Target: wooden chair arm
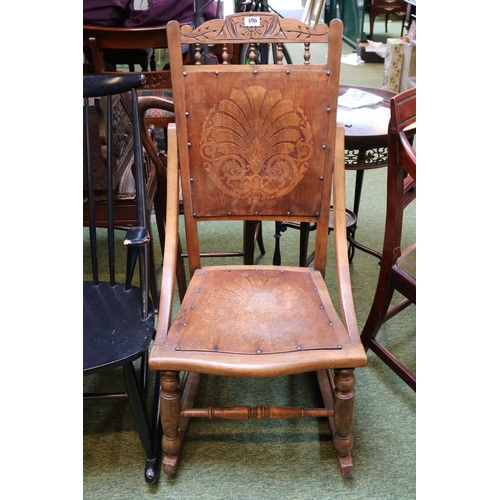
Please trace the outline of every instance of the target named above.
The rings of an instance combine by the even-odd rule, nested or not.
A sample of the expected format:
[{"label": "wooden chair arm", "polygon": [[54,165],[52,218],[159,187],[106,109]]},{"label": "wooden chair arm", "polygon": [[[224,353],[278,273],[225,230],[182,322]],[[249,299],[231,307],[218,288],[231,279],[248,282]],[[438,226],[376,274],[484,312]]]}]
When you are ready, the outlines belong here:
[{"label": "wooden chair arm", "polygon": [[353,300],[349,266],[347,236],[346,238],[346,220],[345,209],[346,205],[345,190],[345,159],[344,155],[345,129],[344,124],[337,124],[335,149],[333,180],[334,240],[334,247],[336,254],[336,260],[338,284],[338,291],[340,307],[343,321],[351,337],[353,333],[359,335],[358,327]]},{"label": "wooden chair arm", "polygon": [[160,302],[158,318],[158,326],[155,341],[158,345],[162,345],[166,342],[167,332],[170,324],[172,309],[178,252],[179,206],[179,172],[176,124],[169,124],[167,134],[167,143],[168,147],[167,160],[167,185],[166,228]]},{"label": "wooden chair arm", "polygon": [[[158,182],[166,185],[165,169],[156,146],[150,135],[146,121],[146,115],[149,109],[162,109],[167,111],[174,112],[174,105],[173,101],[167,99],[154,96],[143,96],[138,99],[138,110],[141,123],[141,132],[143,145],[154,164],[158,175]],[[168,149],[168,144],[166,146]]]}]

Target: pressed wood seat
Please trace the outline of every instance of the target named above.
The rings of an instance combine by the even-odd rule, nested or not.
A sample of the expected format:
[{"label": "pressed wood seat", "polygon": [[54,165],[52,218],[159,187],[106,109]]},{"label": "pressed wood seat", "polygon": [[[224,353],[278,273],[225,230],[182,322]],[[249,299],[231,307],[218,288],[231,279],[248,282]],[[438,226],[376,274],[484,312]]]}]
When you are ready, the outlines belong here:
[{"label": "pressed wood seat", "polygon": [[[178,168],[181,174],[188,256],[191,279],[177,315],[171,323],[177,238],[176,216],[167,228],[158,331],[150,356],[150,368],[162,371],[161,414],[163,428],[164,470],[170,474],[175,473],[190,417],[252,418],[327,417],[343,476],[353,474],[351,453],[354,410],[354,368],[365,366],[367,359],[358,332],[351,291],[345,226],[344,127],[336,124],[336,114],[343,24],[338,20],[312,28],[295,19],[282,19],[271,13],[242,13],[206,23],[196,29],[171,22],[167,27],[177,119],[168,129],[167,214],[178,213]],[[316,222],[315,268],[250,265],[201,266],[197,222],[234,220]],[[195,408],[193,403],[202,374],[246,378],[276,377],[316,371],[325,406],[320,408],[250,407]],[[181,44],[194,44],[196,61],[202,43],[222,45],[222,61],[227,62],[228,44],[277,43],[279,57],[282,43],[303,43],[306,64],[314,43],[328,44],[328,57],[322,65],[255,65],[251,48],[250,65],[183,66]],[[332,186],[335,228],[334,241],[340,315],[335,311],[325,280],[329,217]]]},{"label": "pressed wood seat", "polygon": [[[410,305],[416,303],[416,244],[414,243],[402,250],[402,233],[405,208],[416,199],[416,154],[408,137],[413,137],[416,124],[416,87],[391,98],[391,116],[389,126],[387,196],[386,223],[379,278],[372,306],[361,336],[364,345],[378,356],[411,387],[416,391],[416,376],[376,338],[384,322],[388,320]],[[403,299],[391,308],[391,302],[396,291]]]},{"label": "pressed wood seat", "polygon": [[[146,454],[145,480],[150,483],[157,479],[161,455],[158,412],[159,382],[158,377],[153,397],[154,409],[149,420],[146,408],[148,351],[155,332],[153,303],[149,295],[150,259],[150,226],[148,214],[146,186],[137,105],[137,88],[143,84],[145,79],[142,75],[124,75],[120,76],[83,76],[86,149],[87,209],[88,219],[84,225],[88,227],[90,242],[83,247],[90,270],[83,283],[83,373],[87,375],[119,367],[123,369],[126,390],[124,394],[108,393],[84,393],[86,399],[127,396],[141,442]],[[123,243],[126,247],[127,256],[120,258],[119,248],[115,246],[115,233],[124,235],[123,231],[116,231],[115,210],[115,197],[112,187],[116,160],[113,147],[108,148],[105,177],[108,183],[106,194],[106,245],[101,245],[100,230],[104,222],[98,218],[97,193],[92,158],[90,140],[90,99],[104,95],[110,103],[113,96],[131,92],[131,128],[135,185],[136,189],[134,226],[128,228]],[[109,125],[106,136],[107,144],[115,144],[112,135],[120,129]],[[137,255],[139,263],[139,284],[133,279],[133,271]],[[141,372],[138,378],[133,362],[141,358]],[[112,107],[108,105],[108,124],[112,121]]]}]

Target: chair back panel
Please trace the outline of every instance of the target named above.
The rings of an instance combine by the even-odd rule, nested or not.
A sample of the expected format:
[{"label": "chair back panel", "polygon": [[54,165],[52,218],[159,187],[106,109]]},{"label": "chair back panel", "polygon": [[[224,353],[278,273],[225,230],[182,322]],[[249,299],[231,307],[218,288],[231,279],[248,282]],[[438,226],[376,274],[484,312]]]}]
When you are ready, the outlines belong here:
[{"label": "chair back panel", "polygon": [[[325,145],[332,143],[328,112],[330,106],[329,79],[325,70],[318,72],[294,70],[287,77],[284,66],[254,75],[250,66],[242,67],[238,73],[216,75],[208,66],[187,67],[184,89],[187,106],[184,111],[189,114],[186,124],[190,184],[192,191],[191,212],[200,218],[224,217],[229,213],[236,216],[273,216],[286,217],[288,213],[315,219],[321,211],[322,194],[329,194],[324,184],[331,181],[331,163],[326,163],[327,152]],[[317,99],[311,99],[309,88],[313,80]],[[282,83],[286,77],[286,87]]]},{"label": "chair back panel", "polygon": [[[317,242],[322,242],[318,254],[325,252],[331,196],[333,161],[335,150],[336,116],[342,33],[342,22],[333,20],[329,30],[326,24],[313,28],[295,19],[281,21],[276,14],[258,13],[258,28],[247,26],[253,15],[237,14],[209,22],[196,29],[173,22],[166,26],[172,67],[173,92],[177,111],[176,124],[178,132],[184,207],[187,227],[195,230],[196,222],[203,220],[289,220],[318,223]],[[304,64],[231,65],[227,56],[229,44],[250,43],[304,43]],[[210,67],[198,64],[202,57],[197,54],[202,44],[222,44],[222,64]],[[323,64],[314,65],[309,63],[311,46],[315,43],[329,43],[328,57]],[[193,44],[196,64],[183,66],[181,44]],[[188,249],[189,256],[199,254],[199,250]]]}]

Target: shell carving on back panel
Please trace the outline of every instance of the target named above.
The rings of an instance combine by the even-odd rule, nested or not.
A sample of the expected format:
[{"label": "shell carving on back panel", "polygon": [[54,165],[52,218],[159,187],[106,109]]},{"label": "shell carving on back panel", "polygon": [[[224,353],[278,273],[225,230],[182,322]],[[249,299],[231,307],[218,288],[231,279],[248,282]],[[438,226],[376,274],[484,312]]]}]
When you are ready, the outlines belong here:
[{"label": "shell carving on back panel", "polygon": [[244,90],[233,90],[229,99],[222,101],[211,109],[202,127],[200,152],[204,161],[203,167],[215,184],[225,193],[231,196],[256,201],[283,196],[292,190],[302,178],[309,166],[308,161],[313,153],[313,142],[310,124],[303,111],[290,100],[283,99],[280,90],[269,91],[259,86],[251,86]]}]

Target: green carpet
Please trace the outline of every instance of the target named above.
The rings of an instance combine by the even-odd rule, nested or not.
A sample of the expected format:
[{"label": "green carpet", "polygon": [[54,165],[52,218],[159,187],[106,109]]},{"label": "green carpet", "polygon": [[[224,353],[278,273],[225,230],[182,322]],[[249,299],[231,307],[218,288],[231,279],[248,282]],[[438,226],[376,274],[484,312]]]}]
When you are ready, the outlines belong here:
[{"label": "green carpet", "polygon": [[[355,471],[352,478],[341,478],[331,438],[325,419],[294,419],[279,421],[237,421],[192,419],[177,475],[172,479],[162,473],[157,484],[147,485],[143,480],[144,454],[126,401],[85,402],[83,406],[83,495],[84,499],[144,499],[149,498],[192,499],[412,499],[416,497],[416,394],[369,351],[369,366],[356,371],[356,406],[353,455]],[[205,378],[199,392],[199,405],[211,399],[211,404],[268,404],[271,393],[282,404],[315,405],[319,397],[312,374],[254,381],[221,379],[214,377]],[[356,237],[360,242],[381,251],[385,209],[385,169],[366,171]],[[358,322],[361,330],[371,305],[379,270],[376,258],[357,250],[350,270]],[[379,336],[415,371],[415,307],[407,309],[384,326]],[[221,224],[203,228],[203,244],[207,250],[241,248],[241,224]],[[358,67],[342,65],[341,83],[382,87],[382,64],[366,64]],[[296,264],[298,260],[298,231],[289,229],[281,236],[282,264]],[[85,379],[85,389],[101,387],[105,384],[121,386],[121,372],[110,373],[105,381],[101,375]],[[264,226],[265,256],[256,260],[262,264],[272,263],[274,224],[267,222]],[[406,218],[405,239],[410,241],[415,233],[415,206]],[[354,172],[347,172],[348,207],[352,207]],[[327,284],[334,293],[333,263],[327,269]],[[160,277],[161,252],[156,238],[157,273]],[[398,37],[400,23],[394,23],[392,36]],[[383,23],[379,22],[377,30],[383,32]],[[344,54],[353,49],[345,44]],[[241,393],[246,398],[236,399]]]}]

